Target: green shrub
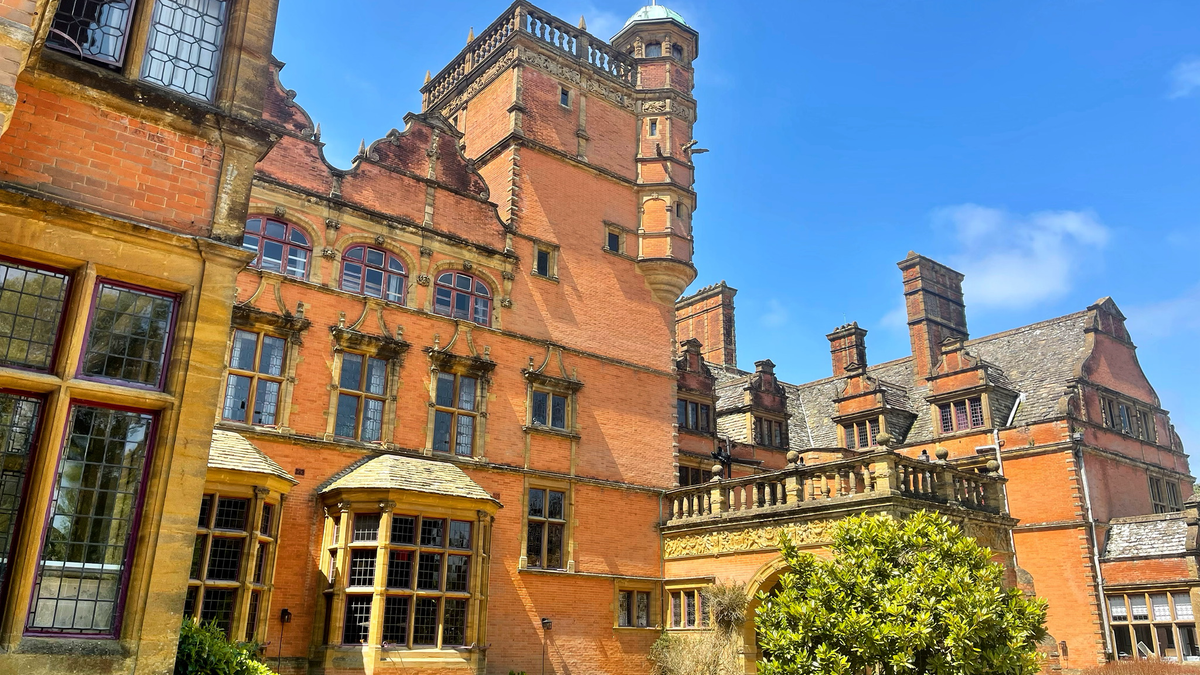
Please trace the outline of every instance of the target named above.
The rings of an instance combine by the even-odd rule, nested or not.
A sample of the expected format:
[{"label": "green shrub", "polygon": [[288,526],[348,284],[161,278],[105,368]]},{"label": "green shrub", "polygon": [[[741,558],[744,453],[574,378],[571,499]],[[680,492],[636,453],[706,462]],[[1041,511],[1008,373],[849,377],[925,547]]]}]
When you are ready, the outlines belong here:
[{"label": "green shrub", "polygon": [[275,675],[275,673],[256,660],[253,647],[229,642],[224,632],[213,622],[206,625],[200,625],[187,618],[182,627],[174,673],[178,675]]}]

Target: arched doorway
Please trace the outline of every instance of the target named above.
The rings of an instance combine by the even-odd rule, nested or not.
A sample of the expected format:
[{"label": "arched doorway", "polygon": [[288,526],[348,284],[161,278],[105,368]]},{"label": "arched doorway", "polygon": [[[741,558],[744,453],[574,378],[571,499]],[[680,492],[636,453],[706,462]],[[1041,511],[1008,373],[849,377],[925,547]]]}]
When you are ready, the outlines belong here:
[{"label": "arched doorway", "polygon": [[746,621],[743,627],[743,642],[742,651],[744,666],[744,674],[753,675],[757,672],[756,664],[761,655],[759,650],[754,620],[757,611],[761,603],[757,597],[760,592],[770,595],[779,583],[779,577],[789,569],[783,558],[779,556],[762,566],[747,583],[748,602],[746,612]]}]

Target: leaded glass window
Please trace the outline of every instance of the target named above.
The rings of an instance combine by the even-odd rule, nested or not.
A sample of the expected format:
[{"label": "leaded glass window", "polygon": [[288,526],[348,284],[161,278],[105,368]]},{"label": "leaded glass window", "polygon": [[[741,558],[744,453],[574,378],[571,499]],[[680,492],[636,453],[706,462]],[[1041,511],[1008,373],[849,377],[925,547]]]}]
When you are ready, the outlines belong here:
[{"label": "leaded glass window", "polygon": [[473,454],[475,424],[477,413],[477,399],[478,379],[446,372],[439,372],[437,378],[435,397],[435,418],[432,449],[437,452],[450,453],[461,456],[469,456]]},{"label": "leaded glass window", "polygon": [[174,298],[101,281],[97,286],[94,309],[81,370],[84,375],[158,388],[163,386],[165,359],[174,316],[175,302]]},{"label": "leaded glass window", "polygon": [[363,246],[355,246],[346,250],[342,257],[342,272],[340,280],[341,290],[383,299],[403,304],[406,287],[406,271],[402,261],[396,256],[378,248]]},{"label": "leaded glass window", "polygon": [[142,79],[196,98],[209,101],[213,100],[218,76],[228,3],[224,0],[155,0],[146,52],[142,70]]},{"label": "leaded glass window", "polygon": [[283,386],[287,342],[283,338],[241,330],[235,330],[231,350],[224,402],[222,408],[222,419],[262,426],[277,425],[281,391]]},{"label": "leaded glass window", "polygon": [[27,628],[31,631],[115,636],[119,626],[117,610],[124,588],[140,501],[140,493],[153,425],[151,415],[79,405],[72,407],[68,438],[60,456],[44,542],[37,569]]},{"label": "leaded glass window", "polygon": [[46,39],[46,45],[58,50],[77,55],[82,59],[112,66],[123,64],[134,6],[134,0],[61,0]]},{"label": "leaded glass window", "polygon": [[24,489],[34,450],[36,425],[41,411],[41,401],[32,397],[0,392],[0,557],[0,585],[6,578],[8,561],[14,550],[15,530],[25,496]]},{"label": "leaded glass window", "polygon": [[370,442],[381,441],[384,412],[384,403],[387,392],[387,361],[358,354],[345,352],[342,358],[337,409],[335,419],[335,436]]},{"label": "leaded glass window", "polygon": [[565,493],[561,491],[540,489],[529,489],[528,498],[526,566],[531,568],[564,569],[563,551],[565,536]]},{"label": "leaded glass window", "polygon": [[63,274],[0,261],[0,365],[14,366],[46,371],[52,368],[69,279]]}]

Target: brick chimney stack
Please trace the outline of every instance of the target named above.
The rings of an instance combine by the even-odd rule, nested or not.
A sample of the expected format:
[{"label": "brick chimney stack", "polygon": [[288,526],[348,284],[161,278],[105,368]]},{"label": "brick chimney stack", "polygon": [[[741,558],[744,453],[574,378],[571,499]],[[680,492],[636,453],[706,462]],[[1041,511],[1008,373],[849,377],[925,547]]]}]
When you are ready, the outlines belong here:
[{"label": "brick chimney stack", "polygon": [[927,257],[910,252],[906,259],[898,263],[903,275],[904,291],[912,351],[915,362],[915,375],[918,380],[930,377],[940,358],[942,341],[955,336],[966,341],[968,335],[962,286],[964,275]]},{"label": "brick chimney stack", "polygon": [[859,327],[856,321],[837,328],[826,337],[831,342],[831,353],[834,377],[843,377],[847,375],[862,372],[867,366],[865,337],[867,331]]},{"label": "brick chimney stack", "polygon": [[736,367],[736,337],[734,319],[734,300],[737,290],[722,282],[705,287],[691,295],[680,299],[675,306],[677,339],[682,342],[695,338],[703,344],[702,353],[705,360],[711,363]]}]

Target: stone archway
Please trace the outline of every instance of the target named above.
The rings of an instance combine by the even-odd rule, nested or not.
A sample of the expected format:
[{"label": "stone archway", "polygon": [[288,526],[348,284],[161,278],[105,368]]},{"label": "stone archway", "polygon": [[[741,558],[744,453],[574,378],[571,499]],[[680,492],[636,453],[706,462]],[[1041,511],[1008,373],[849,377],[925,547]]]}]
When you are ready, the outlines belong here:
[{"label": "stone archway", "polygon": [[754,618],[758,608],[761,604],[757,598],[759,592],[770,593],[778,583],[779,577],[790,568],[781,556],[778,556],[762,566],[748,581],[746,587],[748,598],[745,622],[742,629],[742,653],[745,675],[754,675],[757,671],[756,664],[760,655],[758,647]]}]

